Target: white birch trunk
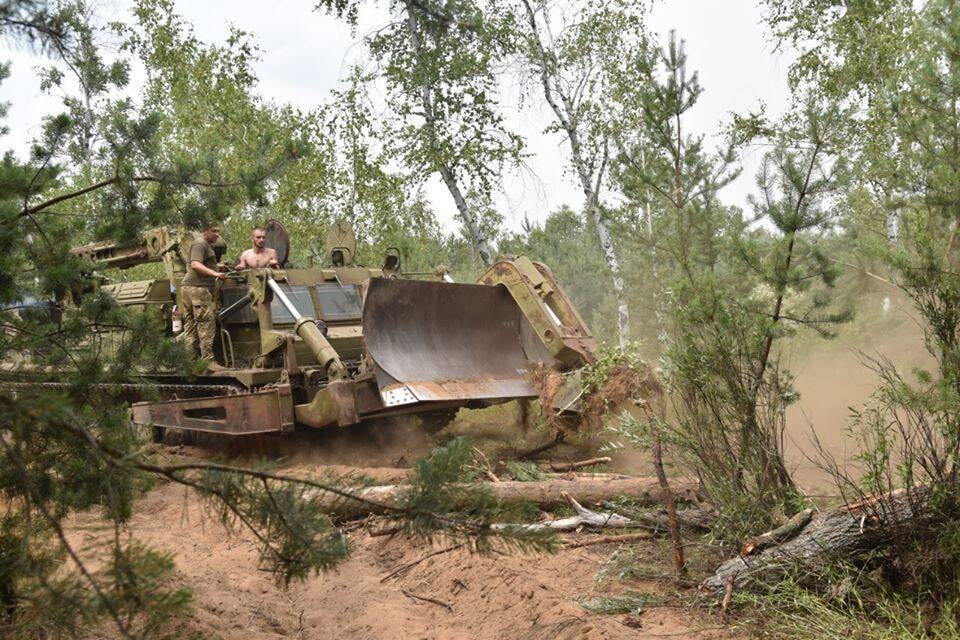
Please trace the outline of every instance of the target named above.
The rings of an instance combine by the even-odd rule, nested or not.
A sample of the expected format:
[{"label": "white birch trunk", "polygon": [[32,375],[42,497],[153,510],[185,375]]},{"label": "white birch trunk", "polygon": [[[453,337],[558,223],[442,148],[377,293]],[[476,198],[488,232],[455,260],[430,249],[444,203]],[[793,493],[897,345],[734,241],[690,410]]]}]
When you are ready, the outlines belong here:
[{"label": "white birch trunk", "polygon": [[[599,193],[606,166],[606,145],[604,145],[604,156],[594,177],[583,156],[576,120],[573,115],[575,113],[564,94],[554,86],[555,79],[551,79],[546,52],[543,45],[533,8],[528,0],[523,0],[532,37],[537,48],[542,84],[546,101],[554,112],[558,122],[567,134],[571,150],[572,163],[580,180],[585,198],[585,213],[594,225],[599,239],[606,263],[610,272],[618,310],[618,337],[620,346],[624,346],[629,336],[629,310],[625,298],[625,287],[620,264],[612,239],[608,222],[603,218],[599,203]],[[555,90],[564,103],[562,109],[554,94]],[[597,186],[592,183],[595,177]]]},{"label": "white birch trunk", "polygon": [[625,286],[619,261],[615,250],[607,221],[602,218],[599,206],[594,203],[587,205],[599,238],[605,261],[610,271],[618,310],[618,339],[621,346],[625,345],[629,336],[629,310],[625,298]]},{"label": "white birch trunk", "polygon": [[[483,237],[478,221],[470,209],[457,180],[454,169],[441,157],[438,170],[445,185],[453,198],[461,222],[465,228],[469,239],[474,245],[485,265],[489,266],[493,264],[494,254],[487,239]],[[436,140],[436,119],[433,106],[432,87],[425,78],[421,91],[421,100],[425,125],[432,152],[439,156],[439,146]],[[416,8],[410,0],[405,0],[404,4],[407,15],[407,21],[411,47],[416,57],[420,58],[423,54],[419,31],[419,25],[415,14]]]},{"label": "white birch trunk", "polygon": [[899,240],[900,212],[899,208],[890,208],[886,214],[886,227],[888,242],[891,244],[897,244]]},{"label": "white birch trunk", "polygon": [[458,211],[458,215],[467,232],[468,236],[473,242],[483,262],[488,266],[492,266],[494,255],[487,239],[483,237],[477,221],[470,210],[454,175],[444,162],[440,167],[440,173],[445,185],[453,198]]}]

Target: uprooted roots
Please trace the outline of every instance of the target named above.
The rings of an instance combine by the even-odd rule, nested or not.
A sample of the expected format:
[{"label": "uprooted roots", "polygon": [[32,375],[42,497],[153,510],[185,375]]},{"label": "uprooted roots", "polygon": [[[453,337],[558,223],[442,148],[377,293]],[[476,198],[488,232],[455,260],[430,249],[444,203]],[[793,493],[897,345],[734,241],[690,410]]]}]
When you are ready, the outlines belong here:
[{"label": "uprooted roots", "polygon": [[625,364],[618,364],[609,368],[603,383],[599,388],[585,392],[583,400],[582,419],[585,426],[594,429],[602,426],[602,421],[607,412],[625,402],[633,400],[644,400],[662,394],[663,389],[652,368],[648,366],[638,369]]},{"label": "uprooted roots", "polygon": [[549,425],[563,431],[585,427],[589,429],[596,429],[600,427],[607,412],[628,401],[649,399],[662,394],[663,390],[652,368],[646,365],[639,369],[626,364],[618,364],[610,367],[606,372],[603,383],[596,389],[585,389],[581,399],[580,419],[576,425],[561,419],[553,410],[555,398],[564,384],[564,377],[560,372],[543,365],[532,367],[529,376],[532,385],[537,390],[539,403]]}]

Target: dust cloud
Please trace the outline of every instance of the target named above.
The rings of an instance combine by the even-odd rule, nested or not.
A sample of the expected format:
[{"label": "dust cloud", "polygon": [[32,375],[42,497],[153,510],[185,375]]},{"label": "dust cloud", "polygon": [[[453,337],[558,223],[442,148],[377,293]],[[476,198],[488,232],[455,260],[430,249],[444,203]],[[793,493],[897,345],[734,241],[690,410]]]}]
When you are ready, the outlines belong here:
[{"label": "dust cloud", "polygon": [[861,317],[839,329],[835,338],[826,340],[807,335],[795,339],[784,352],[783,363],[795,376],[794,385],[800,400],[788,408],[786,419],[786,453],[788,464],[801,488],[811,493],[829,492],[835,488],[828,475],[819,465],[813,435],[838,463],[848,465],[855,452],[855,443],[848,433],[851,411],[867,402],[878,385],[878,377],[863,360],[882,356],[890,360],[911,380],[910,372],[916,368],[929,369],[934,366],[934,361],[924,348],[922,329],[913,313],[908,301],[902,298],[873,298],[868,299],[877,309],[865,309]]}]

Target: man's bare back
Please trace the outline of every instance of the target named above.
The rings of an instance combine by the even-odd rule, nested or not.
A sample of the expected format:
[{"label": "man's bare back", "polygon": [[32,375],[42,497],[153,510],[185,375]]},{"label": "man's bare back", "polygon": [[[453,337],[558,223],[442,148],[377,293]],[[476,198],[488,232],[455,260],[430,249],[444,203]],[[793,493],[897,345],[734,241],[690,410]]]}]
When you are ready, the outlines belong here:
[{"label": "man's bare back", "polygon": [[240,270],[245,269],[253,269],[269,267],[279,267],[276,250],[265,246],[266,234],[265,230],[261,228],[257,228],[252,231],[251,238],[253,247],[242,252],[238,263],[236,269]]}]

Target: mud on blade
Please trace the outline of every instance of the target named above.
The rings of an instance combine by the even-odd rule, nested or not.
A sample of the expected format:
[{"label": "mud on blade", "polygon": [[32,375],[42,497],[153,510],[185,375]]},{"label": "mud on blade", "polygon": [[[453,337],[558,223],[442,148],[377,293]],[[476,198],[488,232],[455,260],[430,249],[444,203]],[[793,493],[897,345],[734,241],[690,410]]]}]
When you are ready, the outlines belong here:
[{"label": "mud on blade", "polygon": [[527,378],[530,363],[550,361],[550,356],[534,333],[510,294],[504,287],[395,279],[375,278],[370,281],[363,308],[363,332],[367,351],[375,363],[378,383],[385,405],[393,406],[421,401],[443,401],[529,397],[537,395]]}]

